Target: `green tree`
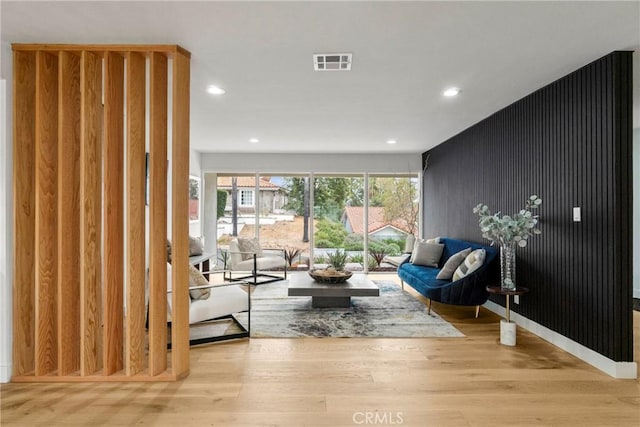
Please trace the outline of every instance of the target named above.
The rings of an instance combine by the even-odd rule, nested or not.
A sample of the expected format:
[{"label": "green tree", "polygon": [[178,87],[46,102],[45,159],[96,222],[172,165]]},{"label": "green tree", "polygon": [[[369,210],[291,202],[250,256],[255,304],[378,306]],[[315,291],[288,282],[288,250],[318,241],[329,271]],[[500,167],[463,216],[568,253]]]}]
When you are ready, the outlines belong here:
[{"label": "green tree", "polygon": [[284,208],[292,210],[299,216],[304,215],[304,192],[305,182],[304,178],[290,177],[286,178],[284,186],[288,189],[287,203]]},{"label": "green tree", "polygon": [[327,219],[320,219],[317,223],[317,229],[314,235],[315,243],[317,247],[340,248],[344,247],[346,238],[348,234],[342,223],[332,221]]},{"label": "green tree", "polygon": [[218,189],[217,192],[217,219],[218,219],[224,216],[224,212],[226,204],[227,196],[227,191]]},{"label": "green tree", "polygon": [[419,208],[417,194],[417,188],[414,182],[409,178],[385,178],[380,182],[382,191],[380,196],[381,204],[384,208],[385,221],[390,221],[400,219],[406,222],[410,233],[414,234],[417,228]]},{"label": "green tree", "polygon": [[[363,182],[361,178],[351,177],[316,177],[314,181],[314,216],[317,218],[330,218],[335,221],[339,221],[345,206],[362,206],[363,202]],[[287,179],[286,185],[289,191],[288,196],[288,201],[286,208],[295,211],[296,214],[300,216],[304,215],[305,209],[304,198],[305,178],[292,177]]]},{"label": "green tree", "polygon": [[379,207],[384,206],[384,188],[383,183],[390,179],[386,177],[369,177],[369,206],[375,207]]}]

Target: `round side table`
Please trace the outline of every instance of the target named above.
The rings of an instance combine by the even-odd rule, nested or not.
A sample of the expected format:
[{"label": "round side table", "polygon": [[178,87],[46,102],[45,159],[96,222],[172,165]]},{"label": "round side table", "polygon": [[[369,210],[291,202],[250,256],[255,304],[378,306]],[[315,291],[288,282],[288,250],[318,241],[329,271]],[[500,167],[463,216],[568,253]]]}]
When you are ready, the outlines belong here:
[{"label": "round side table", "polygon": [[501,320],[501,328],[500,341],[502,345],[515,346],[516,344],[516,324],[510,321],[510,296],[521,295],[528,293],[530,289],[523,287],[518,287],[512,290],[504,289],[500,286],[487,286],[486,288],[487,292],[494,294],[504,295],[506,299],[506,307],[505,320]]}]

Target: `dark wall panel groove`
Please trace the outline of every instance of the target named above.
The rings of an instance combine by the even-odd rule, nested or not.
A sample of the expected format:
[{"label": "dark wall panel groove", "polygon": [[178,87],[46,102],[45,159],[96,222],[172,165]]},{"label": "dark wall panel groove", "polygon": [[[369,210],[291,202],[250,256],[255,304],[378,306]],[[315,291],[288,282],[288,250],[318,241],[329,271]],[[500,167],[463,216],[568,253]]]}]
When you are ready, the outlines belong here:
[{"label": "dark wall panel groove", "polygon": [[[481,202],[487,204],[494,212],[513,213],[522,208],[527,197],[537,193],[545,202],[540,210],[542,235],[533,237],[527,247],[517,252],[517,283],[532,290],[515,308],[520,314],[616,361],[633,361],[631,258],[632,237],[631,138],[632,112],[631,88],[632,72],[631,52],[614,52],[512,104],[425,153],[430,159],[424,175],[424,236],[442,235],[483,242],[472,207]],[[576,206],[582,207],[582,221],[576,224],[572,219],[572,208]],[[502,298],[494,298],[495,302],[502,303]]]}]

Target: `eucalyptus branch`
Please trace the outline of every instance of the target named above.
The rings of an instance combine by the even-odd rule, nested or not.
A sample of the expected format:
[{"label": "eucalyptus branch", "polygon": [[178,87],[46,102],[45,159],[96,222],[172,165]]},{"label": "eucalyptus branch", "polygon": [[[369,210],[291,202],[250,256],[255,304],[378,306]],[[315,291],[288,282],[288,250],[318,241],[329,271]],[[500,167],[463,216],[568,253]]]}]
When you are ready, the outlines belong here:
[{"label": "eucalyptus branch", "polygon": [[535,195],[533,195],[528,198],[524,208],[517,213],[512,215],[503,215],[499,212],[492,214],[488,207],[480,202],[472,211],[479,216],[479,224],[483,237],[489,240],[493,243],[504,245],[515,243],[521,247],[525,247],[530,236],[542,233],[537,227],[539,220],[539,216],[532,213],[532,211],[538,208],[542,203],[542,199]]}]

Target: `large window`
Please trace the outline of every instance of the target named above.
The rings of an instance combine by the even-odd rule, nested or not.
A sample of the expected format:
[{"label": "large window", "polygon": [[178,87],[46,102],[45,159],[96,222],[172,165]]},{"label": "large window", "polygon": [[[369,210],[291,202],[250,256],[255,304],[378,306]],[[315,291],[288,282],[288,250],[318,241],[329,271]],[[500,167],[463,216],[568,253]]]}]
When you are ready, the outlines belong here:
[{"label": "large window", "polygon": [[195,176],[189,176],[189,217],[190,221],[199,221],[199,213],[200,207],[199,203],[200,195],[200,178]]},{"label": "large window", "polygon": [[364,179],[363,175],[341,176],[327,176],[319,175],[314,177],[314,241],[315,245],[314,254],[315,264],[324,265],[328,263],[328,255],[342,249],[348,253],[347,268],[353,271],[364,271],[366,259],[363,253],[365,228],[364,219]]},{"label": "large window", "polygon": [[217,240],[220,246],[225,247],[234,236],[250,237],[254,237],[256,232],[255,228],[256,218],[254,204],[255,206],[255,186],[256,182],[255,175],[235,175],[219,174],[216,181],[218,210],[217,215]]},{"label": "large window", "polygon": [[310,263],[310,228],[311,220],[305,207],[305,193],[308,204],[309,176],[299,175],[274,175],[264,176],[260,175],[260,181],[261,187],[259,217],[259,230],[260,242],[265,247],[283,249],[288,267],[292,270],[308,270]]},{"label": "large window", "polygon": [[368,241],[369,271],[387,271],[397,269],[392,258],[400,256],[404,249],[407,236],[418,234],[419,199],[417,175],[408,175],[404,176],[396,175],[369,175]]},{"label": "large window", "polygon": [[328,265],[328,255],[337,250],[345,250],[348,256],[347,267],[353,271],[388,271],[397,268],[387,257],[398,257],[403,252],[407,235],[418,235],[419,207],[418,175],[367,175],[363,174],[335,175],[312,174],[304,175],[232,175],[220,174],[217,179],[218,199],[219,208],[217,226],[218,246],[224,248],[233,236],[258,237],[263,248],[276,248],[285,250],[289,269],[304,270],[313,266],[320,267]]}]

